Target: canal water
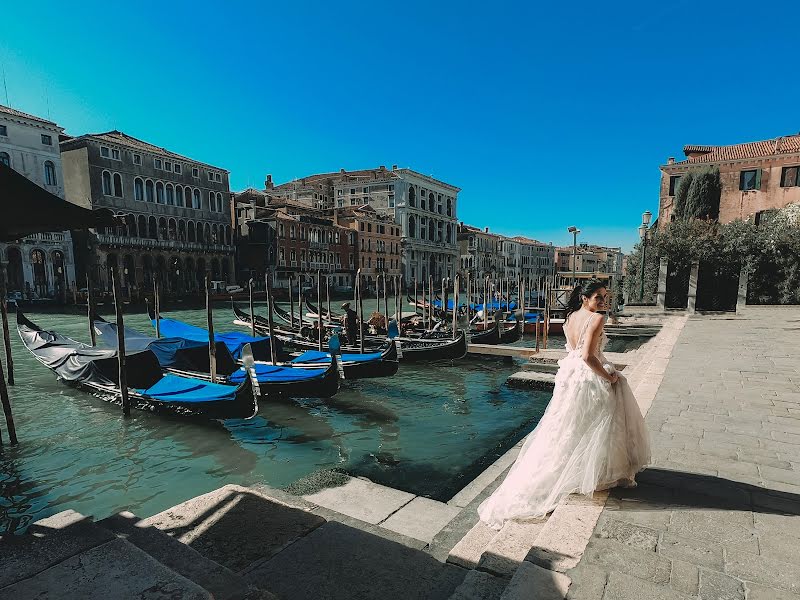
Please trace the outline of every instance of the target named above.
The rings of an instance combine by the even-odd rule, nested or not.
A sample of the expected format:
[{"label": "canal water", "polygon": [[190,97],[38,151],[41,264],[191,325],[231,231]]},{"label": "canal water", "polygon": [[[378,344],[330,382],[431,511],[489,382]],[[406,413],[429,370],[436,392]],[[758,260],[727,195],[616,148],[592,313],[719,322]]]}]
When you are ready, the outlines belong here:
[{"label": "canal water", "polygon": [[[202,423],[138,412],[125,419],[119,407],[59,383],[53,374],[30,356],[13,331],[16,383],[11,392],[20,445],[0,451],[0,531],[22,532],[30,522],[68,508],[99,519],[127,508],[143,518],[228,483],[246,485],[263,484],[281,488],[328,470],[337,470],[437,500],[446,501],[537,425],[551,394],[505,387],[504,383],[517,366],[495,359],[466,359],[440,365],[401,365],[395,377],[345,382],[335,398],[324,400],[312,398],[262,401],[258,415],[250,420]],[[28,308],[25,315],[45,329],[53,329],[82,341],[89,341],[86,320],[82,314],[57,314]],[[204,327],[205,309],[166,306],[163,315]],[[214,320],[217,332],[236,330],[228,302],[215,306]],[[126,325],[151,334],[152,326],[144,313],[126,315]]]}]

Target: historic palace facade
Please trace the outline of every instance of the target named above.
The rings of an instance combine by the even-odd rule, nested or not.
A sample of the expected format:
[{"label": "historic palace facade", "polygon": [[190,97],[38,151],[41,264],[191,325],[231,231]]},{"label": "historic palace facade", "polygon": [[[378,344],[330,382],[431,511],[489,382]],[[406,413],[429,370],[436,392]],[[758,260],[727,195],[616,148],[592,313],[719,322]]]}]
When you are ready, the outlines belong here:
[{"label": "historic palace facade", "polygon": [[123,218],[125,224],[75,237],[79,281],[87,272],[99,288],[110,289],[110,271],[118,266],[123,278],[122,285],[129,297],[137,297],[151,290],[154,279],[159,280],[164,291],[169,294],[180,295],[201,290],[207,274],[214,281],[234,283],[234,252],[228,172],[221,168],[196,161],[116,131],[64,139],[61,144],[66,199],[87,208],[108,210]]},{"label": "historic palace facade", "polygon": [[[64,302],[69,298],[69,290],[75,287],[75,270],[72,239],[69,231],[34,234],[8,244],[0,243],[0,270],[4,271],[6,286],[9,292],[21,294],[25,298],[44,298],[51,297]],[[0,105],[0,162],[18,172],[58,197],[64,198],[64,187],[61,158],[59,152],[59,136],[63,134],[63,129],[53,122]]]}]

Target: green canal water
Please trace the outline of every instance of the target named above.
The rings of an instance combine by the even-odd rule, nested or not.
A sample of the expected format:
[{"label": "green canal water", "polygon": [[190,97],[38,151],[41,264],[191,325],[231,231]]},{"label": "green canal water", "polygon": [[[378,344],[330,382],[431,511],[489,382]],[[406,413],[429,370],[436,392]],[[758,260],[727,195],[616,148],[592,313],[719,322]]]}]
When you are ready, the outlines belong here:
[{"label": "green canal water", "polygon": [[[119,407],[59,383],[54,375],[32,358],[12,332],[16,385],[10,388],[20,444],[0,450],[0,532],[22,532],[33,521],[68,508],[99,519],[127,508],[143,518],[228,483],[246,485],[263,484],[282,488],[320,471],[335,469],[437,500],[448,500],[494,460],[533,429],[546,408],[550,393],[511,389],[503,384],[517,366],[495,359],[466,359],[442,365],[401,365],[395,377],[345,382],[336,397],[324,400],[312,398],[262,401],[258,415],[250,420],[202,423],[136,412],[125,419]],[[25,312],[36,324],[88,342],[86,318],[79,314],[55,314],[28,308]],[[165,307],[164,314],[197,325],[205,325],[204,309]],[[228,303],[216,305],[214,316],[216,331],[236,330]],[[126,314],[126,325],[152,333],[146,314]]]}]

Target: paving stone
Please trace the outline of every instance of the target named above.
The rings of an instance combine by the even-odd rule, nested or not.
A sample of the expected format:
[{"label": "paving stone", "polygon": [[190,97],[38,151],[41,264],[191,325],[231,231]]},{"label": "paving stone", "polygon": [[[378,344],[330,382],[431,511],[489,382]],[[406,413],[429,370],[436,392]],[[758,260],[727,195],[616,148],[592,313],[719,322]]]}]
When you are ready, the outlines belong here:
[{"label": "paving stone", "polygon": [[289,546],[278,554],[251,570],[245,577],[254,585],[270,590],[280,598],[296,600],[408,600],[412,598],[444,600],[450,597],[465,578],[467,572],[459,567],[437,561],[428,554],[336,522],[328,522]]},{"label": "paving stone", "polygon": [[435,535],[461,511],[458,507],[452,506],[423,497],[416,497],[380,524],[382,527],[413,538],[429,542],[433,540]]},{"label": "paving stone", "polygon": [[699,588],[699,569],[696,565],[678,560],[672,560],[672,570],[670,575],[669,586],[679,592],[689,595],[696,595]]},{"label": "paving stone", "polygon": [[571,578],[571,583],[567,596],[567,600],[596,600],[602,597],[605,589],[608,577],[608,572],[602,569],[584,562],[577,567],[566,572],[566,575]]},{"label": "paving stone", "polygon": [[670,560],[656,553],[642,551],[611,540],[592,538],[584,553],[584,558],[588,563],[611,572],[625,573],[647,581],[656,581],[665,582],[669,580],[671,565]]},{"label": "paving stone", "polygon": [[666,557],[722,571],[724,567],[723,547],[709,539],[703,539],[680,536],[669,533],[663,533],[658,545],[658,553]]},{"label": "paving stone", "polygon": [[107,600],[111,598],[128,599],[159,600],[167,598],[171,600],[213,600],[213,596],[199,586],[165,567],[125,540],[118,538],[73,556],[29,578],[0,589],[0,600],[32,600],[36,599],[61,600]]},{"label": "paving stone", "polygon": [[610,518],[604,515],[598,523],[595,535],[601,538],[611,539],[633,547],[648,551],[655,552],[658,541],[659,535],[656,530],[625,522],[614,518]]},{"label": "paving stone", "polygon": [[767,536],[788,536],[797,539],[800,545],[800,518],[792,515],[776,514],[765,512],[754,512],[754,527],[759,534],[762,541]]},{"label": "paving stone", "polygon": [[657,585],[632,576],[616,572],[610,573],[603,600],[690,600],[690,596],[686,595],[662,585]]},{"label": "paving stone", "polygon": [[775,481],[800,486],[800,473],[793,470],[781,469],[764,465],[760,467],[761,474],[767,481]]},{"label": "paving stone", "polygon": [[714,540],[722,545],[748,551],[754,553],[758,553],[757,535],[754,529],[752,513],[747,511],[721,510],[688,510],[686,511],[675,511],[667,531],[674,534],[684,537]]},{"label": "paving stone", "polygon": [[545,526],[545,520],[532,520],[528,521],[507,521],[501,530],[495,535],[487,546],[478,564],[478,568],[498,575],[510,575],[517,569],[520,563],[525,560],[531,550],[537,543],[537,539]]},{"label": "paving stone", "polygon": [[746,596],[747,600],[800,600],[800,595],[793,594],[788,592],[770,587],[764,586],[750,582],[745,582],[745,586],[747,591]]},{"label": "paving stone", "polygon": [[545,569],[529,562],[523,562],[517,570],[502,595],[500,600],[529,600],[533,599],[550,600],[559,600],[565,598],[570,585],[570,579],[566,575]]},{"label": "paving stone", "polygon": [[761,556],[756,556],[746,553],[728,549],[725,558],[725,572],[730,575],[739,579],[755,582],[767,586],[779,588],[800,595],[800,566],[797,562],[789,563]]},{"label": "paving stone", "polygon": [[699,600],[745,600],[745,589],[742,581],[716,571],[701,569],[700,572],[699,593],[698,594]]},{"label": "paving stone", "polygon": [[114,535],[75,511],[67,510],[33,523],[26,534],[21,536],[6,536],[0,543],[0,588],[34,575],[70,557],[114,539]]},{"label": "paving stone", "polygon": [[449,599],[450,600],[499,600],[510,580],[503,578],[494,576],[488,573],[473,570],[468,572],[465,578]]}]

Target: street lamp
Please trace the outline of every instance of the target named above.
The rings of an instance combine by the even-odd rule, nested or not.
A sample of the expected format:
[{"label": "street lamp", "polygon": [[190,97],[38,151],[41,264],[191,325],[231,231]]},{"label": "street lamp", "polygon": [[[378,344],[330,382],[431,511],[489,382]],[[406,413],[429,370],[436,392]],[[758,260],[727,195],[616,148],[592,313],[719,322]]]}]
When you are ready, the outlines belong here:
[{"label": "street lamp", "polygon": [[640,303],[643,303],[644,289],[645,270],[646,252],[646,248],[648,239],[649,225],[653,214],[648,210],[643,213],[642,218],[642,222],[638,229],[642,245],[641,275],[640,278]]},{"label": "street lamp", "polygon": [[572,273],[572,286],[574,287],[576,283],[577,251],[577,235],[582,232],[578,228],[574,226],[568,227],[568,232],[573,234],[573,250]]}]

